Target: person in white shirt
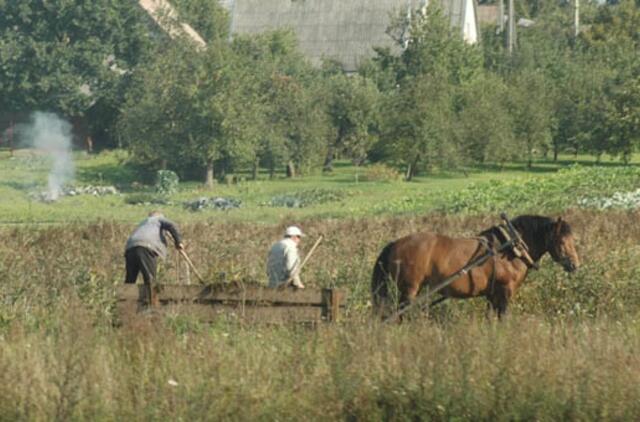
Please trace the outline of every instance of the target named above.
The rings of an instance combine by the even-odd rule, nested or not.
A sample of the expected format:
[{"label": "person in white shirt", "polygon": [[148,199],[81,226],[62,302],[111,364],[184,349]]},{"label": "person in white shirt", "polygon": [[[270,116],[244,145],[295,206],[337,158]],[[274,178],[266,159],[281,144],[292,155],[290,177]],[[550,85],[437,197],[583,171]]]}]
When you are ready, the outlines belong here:
[{"label": "person in white shirt", "polygon": [[278,287],[286,283],[290,283],[294,286],[301,289],[305,288],[300,279],[299,272],[300,260],[298,251],[298,247],[304,235],[299,227],[295,226],[289,226],[285,231],[284,238],[272,245],[267,258],[267,273],[269,280],[269,287],[274,288]]}]

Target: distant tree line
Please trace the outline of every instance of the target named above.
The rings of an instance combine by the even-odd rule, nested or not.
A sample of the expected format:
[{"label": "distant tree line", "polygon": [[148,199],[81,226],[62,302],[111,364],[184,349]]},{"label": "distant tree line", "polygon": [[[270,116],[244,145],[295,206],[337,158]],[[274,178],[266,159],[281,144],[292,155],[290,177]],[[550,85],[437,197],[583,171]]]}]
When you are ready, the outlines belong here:
[{"label": "distant tree line", "polygon": [[357,75],[345,75],[337,63],[327,62],[320,68],[311,66],[298,49],[292,32],[276,31],[253,36],[228,36],[228,17],[216,0],[174,0],[181,14],[206,40],[209,48],[199,49],[187,39],[169,40],[158,30],[150,32],[151,22],[131,1],[58,0],[49,2],[0,2],[0,109],[12,112],[46,108],[71,116],[85,116],[103,137],[106,146],[125,145],[137,163],[151,169],[173,169],[186,178],[203,178],[208,185],[230,173],[249,172],[255,178],[260,169],[292,176],[318,169],[331,172],[334,158],[350,159],[355,165],[378,161],[402,169],[409,181],[415,174],[487,163],[501,165],[514,159],[532,163],[537,154],[556,159],[559,153],[590,154],[599,159],[607,154],[628,161],[640,142],[640,12],[637,2],[625,0],[614,6],[583,5],[582,12],[583,31],[576,37],[572,28],[573,10],[568,4],[524,2],[520,14],[535,19],[535,25],[520,31],[517,50],[509,56],[504,47],[504,35],[485,27],[480,45],[470,46],[451,30],[442,12],[432,6],[424,17],[418,13],[396,18],[388,32],[401,47],[399,55],[380,48],[372,59],[362,64]]}]

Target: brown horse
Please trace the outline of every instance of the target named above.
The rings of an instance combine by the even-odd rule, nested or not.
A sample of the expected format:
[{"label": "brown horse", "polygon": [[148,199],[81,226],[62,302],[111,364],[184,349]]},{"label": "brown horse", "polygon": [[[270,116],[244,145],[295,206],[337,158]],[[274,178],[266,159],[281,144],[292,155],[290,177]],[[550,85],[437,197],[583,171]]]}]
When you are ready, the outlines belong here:
[{"label": "brown horse", "polygon": [[430,232],[418,233],[401,238],[386,245],[376,260],[371,284],[374,307],[378,314],[382,316],[389,298],[389,283],[396,284],[398,290],[400,307],[409,306],[424,287],[433,288],[483,254],[492,251],[495,255],[480,265],[462,274],[439,292],[441,296],[434,304],[448,298],[467,298],[484,296],[500,317],[506,312],[508,303],[533,266],[548,252],[554,261],[562,265],[567,272],[573,272],[579,267],[580,263],[575,247],[572,231],[568,223],[560,218],[556,220],[542,216],[523,215],[511,220],[512,227],[521,236],[523,252],[516,244],[502,250],[498,249],[510,240],[504,226],[494,226],[484,231],[476,238],[454,238]]}]

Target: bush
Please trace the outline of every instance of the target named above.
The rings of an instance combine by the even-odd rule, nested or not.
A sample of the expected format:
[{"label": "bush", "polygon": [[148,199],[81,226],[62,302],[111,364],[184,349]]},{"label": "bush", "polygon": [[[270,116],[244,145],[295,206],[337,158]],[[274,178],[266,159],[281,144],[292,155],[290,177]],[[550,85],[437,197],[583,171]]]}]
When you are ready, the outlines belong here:
[{"label": "bush", "polygon": [[401,179],[401,174],[396,170],[384,164],[374,164],[367,167],[361,179],[365,181],[388,182],[397,181]]},{"label": "bush", "polygon": [[162,195],[169,195],[177,192],[179,183],[179,179],[178,175],[174,172],[169,170],[161,170],[157,172],[156,186],[155,186],[158,193]]}]

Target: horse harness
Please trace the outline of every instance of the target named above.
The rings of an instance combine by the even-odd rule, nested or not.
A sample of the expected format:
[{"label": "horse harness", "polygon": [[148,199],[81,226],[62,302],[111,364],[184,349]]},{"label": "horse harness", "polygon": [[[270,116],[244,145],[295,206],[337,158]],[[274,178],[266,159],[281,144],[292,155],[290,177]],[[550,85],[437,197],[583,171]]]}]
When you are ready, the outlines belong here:
[{"label": "horse harness", "polygon": [[[494,228],[500,235],[504,239],[501,243],[498,236],[491,230],[484,236],[475,237],[480,244],[478,250],[485,249],[484,253],[475,256],[463,267],[445,279],[432,289],[428,290],[427,294],[418,302],[422,302],[434,294],[448,286],[459,277],[466,274],[473,269],[484,264],[489,258],[493,261],[492,270],[489,282],[492,293],[495,285],[496,263],[496,256],[501,253],[510,250],[516,258],[521,258],[528,268],[538,269],[538,264],[531,258],[528,247],[520,235],[511,223],[503,212],[501,216],[505,223],[494,226]],[[388,317],[387,321],[397,317],[408,311],[409,307],[396,312],[392,317]],[[435,304],[447,298],[445,296],[431,303]],[[424,306],[419,303],[414,303],[422,307]],[[427,302],[425,305],[430,306]],[[498,244],[496,247],[496,240]]]},{"label": "horse harness", "polygon": [[530,256],[528,247],[519,234],[511,225],[508,219],[505,219],[506,224],[501,224],[494,226],[495,233],[487,233],[486,237],[478,237],[477,239],[492,261],[492,267],[491,274],[488,281],[490,294],[493,295],[495,291],[496,273],[496,256],[501,252],[510,250],[516,258],[519,258],[530,268],[538,269],[538,265]]}]

